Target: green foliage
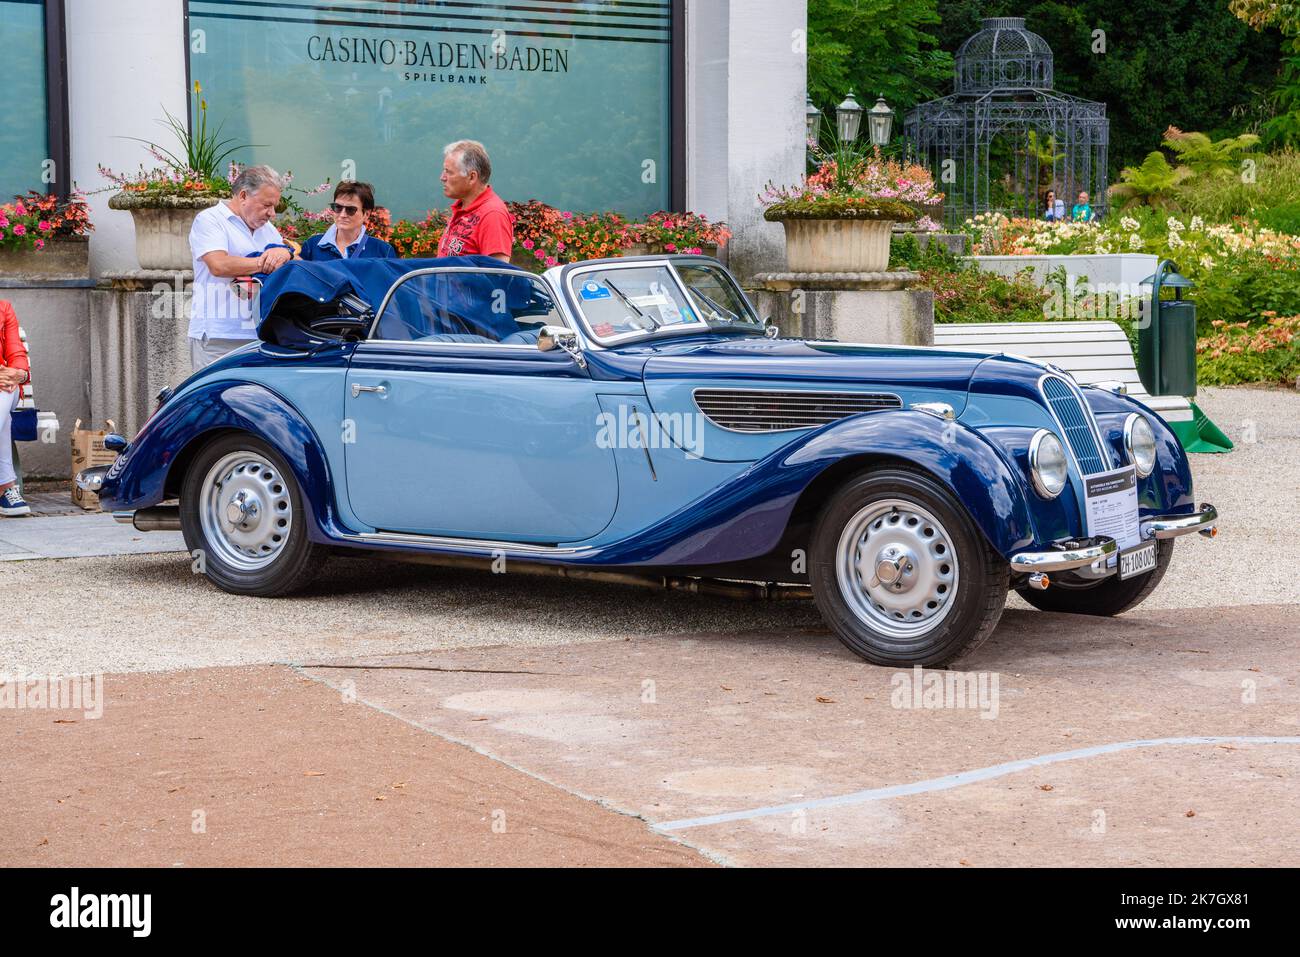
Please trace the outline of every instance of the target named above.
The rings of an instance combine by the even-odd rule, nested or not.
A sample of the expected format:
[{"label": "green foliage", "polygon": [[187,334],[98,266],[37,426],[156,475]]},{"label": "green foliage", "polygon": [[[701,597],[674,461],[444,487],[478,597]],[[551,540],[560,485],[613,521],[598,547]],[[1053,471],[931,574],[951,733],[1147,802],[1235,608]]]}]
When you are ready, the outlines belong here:
[{"label": "green foliage", "polygon": [[1262,227],[1293,235],[1300,235],[1300,200],[1257,211],[1252,218]]},{"label": "green foliage", "polygon": [[1176,206],[1174,199],[1175,188],[1181,180],[1190,177],[1191,171],[1185,167],[1173,168],[1159,151],[1151,151],[1139,167],[1125,167],[1121,173],[1121,181],[1110,187],[1110,198],[1124,210],[1143,205],[1159,208],[1172,208]]},{"label": "green foliage", "polygon": [[[1276,33],[1257,33],[1232,15],[1223,0],[1046,0],[1025,3],[1012,0],[938,0],[939,24],[932,28],[942,50],[955,51],[961,42],[978,30],[981,17],[1023,16],[1029,29],[1045,38],[1055,54],[1055,87],[1059,91],[1106,103],[1110,126],[1110,172],[1112,180],[1123,166],[1139,164],[1169,125],[1205,131],[1212,139],[1240,132],[1248,117],[1275,83],[1281,39]],[[1105,50],[1095,52],[1094,30],[1104,30]],[[810,7],[818,6],[823,0],[810,0]]]},{"label": "green foliage", "polygon": [[809,0],[807,16],[808,91],[825,118],[823,129],[834,124],[834,109],[852,87],[865,108],[870,108],[876,96],[884,96],[898,114],[894,132],[901,132],[902,113],[917,103],[948,93],[953,68],[951,54],[937,48],[932,29],[939,23],[935,0]]},{"label": "green foliage", "polygon": [[894,270],[929,271],[942,271],[951,272],[961,268],[962,262],[958,257],[949,252],[946,246],[936,241],[928,241],[923,249],[915,232],[904,232],[891,238],[890,262],[889,269]]},{"label": "green foliage", "polygon": [[171,130],[183,156],[140,138],[129,137],[145,144],[173,170],[194,174],[205,180],[216,180],[224,170],[225,160],[242,149],[252,148],[255,144],[237,144],[233,138],[221,138],[223,123],[210,131],[208,127],[207,102],[201,97],[202,87],[196,80],[192,92],[195,122],[192,128],[163,108],[166,119],[159,122]]},{"label": "green foliage", "polygon": [[1280,263],[1257,257],[1238,256],[1229,258],[1200,276],[1192,295],[1197,304],[1198,334],[1207,335],[1214,321],[1233,323],[1257,320],[1263,312],[1273,312],[1285,315],[1300,315],[1300,271],[1294,263]]},{"label": "green foliage", "polygon": [[1216,323],[1210,335],[1197,340],[1198,378],[1203,384],[1224,385],[1252,382],[1295,383],[1300,375],[1300,315],[1285,317],[1263,316],[1264,322]]},{"label": "green foliage", "polygon": [[1255,148],[1261,142],[1258,135],[1248,133],[1213,141],[1206,134],[1199,132],[1184,132],[1172,126],[1166,130],[1163,145],[1174,152],[1179,162],[1197,176],[1224,176],[1237,172],[1241,169],[1242,154]]},{"label": "green foliage", "polygon": [[959,323],[1041,321],[1045,320],[1044,305],[1051,295],[1039,286],[1027,272],[1010,279],[995,273],[981,271],[973,266],[965,265],[955,270],[941,269],[922,269],[925,285],[934,291],[935,321],[939,323]]},{"label": "green foliage", "polygon": [[[1192,179],[1179,187],[1179,205],[1185,212],[1202,216],[1208,221],[1226,222],[1237,216],[1253,216],[1259,212],[1295,203],[1300,196],[1300,152],[1289,150],[1250,158],[1249,175]],[[1287,230],[1299,234],[1300,230]]]}]

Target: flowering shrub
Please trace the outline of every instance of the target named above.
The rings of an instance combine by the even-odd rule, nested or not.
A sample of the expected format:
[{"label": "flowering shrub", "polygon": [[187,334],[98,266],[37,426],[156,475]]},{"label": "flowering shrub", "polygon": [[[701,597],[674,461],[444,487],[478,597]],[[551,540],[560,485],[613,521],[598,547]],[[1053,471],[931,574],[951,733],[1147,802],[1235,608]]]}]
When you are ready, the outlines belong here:
[{"label": "flowering shrub", "polygon": [[33,191],[24,197],[15,197],[14,203],[0,204],[0,249],[43,249],[48,239],[55,237],[84,236],[93,231],[83,194],[75,193],[64,203],[56,196],[39,194]]},{"label": "flowering shrub", "polygon": [[871,156],[858,153],[849,148],[839,148],[832,153],[822,154],[816,171],[805,176],[802,182],[792,187],[778,187],[769,182],[758,199],[766,207],[764,217],[771,222],[792,219],[886,219],[908,223],[921,217],[924,228],[937,226],[926,213],[943,201],[943,194],[935,191],[934,182],[928,170],[918,165],[903,165],[891,159],[884,159],[878,150]]},{"label": "flowering shrub", "polygon": [[1300,374],[1300,315],[1285,317],[1265,312],[1263,326],[1247,322],[1227,323],[1219,319],[1212,322],[1213,334],[1198,340],[1198,378],[1202,383],[1219,385],[1264,381],[1292,384]]},{"label": "flowering shrub", "polygon": [[436,258],[438,246],[447,224],[446,215],[440,210],[432,210],[419,222],[400,220],[387,229],[386,235],[377,230],[374,234],[392,244],[401,258]]},{"label": "flowering shrub", "polygon": [[725,224],[712,224],[705,216],[690,212],[675,213],[664,211],[659,211],[650,215],[645,222],[629,225],[626,229],[626,236],[631,243],[642,243],[654,246],[662,246],[666,252],[699,255],[705,245],[725,246],[732,234]]}]

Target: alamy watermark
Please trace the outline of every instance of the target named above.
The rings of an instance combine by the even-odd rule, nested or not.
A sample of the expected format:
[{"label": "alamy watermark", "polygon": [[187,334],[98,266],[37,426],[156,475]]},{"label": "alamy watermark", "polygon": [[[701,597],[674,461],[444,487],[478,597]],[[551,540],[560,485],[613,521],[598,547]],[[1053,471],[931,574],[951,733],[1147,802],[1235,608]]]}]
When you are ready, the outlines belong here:
[{"label": "alamy watermark", "polygon": [[926,671],[918,664],[909,672],[897,672],[891,678],[891,706],[897,709],[935,710],[940,709],[964,709],[978,711],[981,719],[996,719],[999,708],[999,672]]},{"label": "alamy watermark", "polygon": [[0,673],[0,710],[41,710],[81,712],[84,718],[92,720],[103,716],[103,674],[62,676],[57,674],[36,675]]}]

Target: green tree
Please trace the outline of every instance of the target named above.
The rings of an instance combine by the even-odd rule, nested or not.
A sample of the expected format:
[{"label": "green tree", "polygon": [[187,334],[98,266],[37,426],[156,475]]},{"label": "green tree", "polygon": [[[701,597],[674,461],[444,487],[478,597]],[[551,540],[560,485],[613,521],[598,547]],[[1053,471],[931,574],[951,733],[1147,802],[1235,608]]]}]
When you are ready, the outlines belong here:
[{"label": "green tree", "polygon": [[808,87],[810,96],[829,122],[833,122],[835,108],[851,87],[865,109],[871,108],[877,96],[883,96],[899,115],[894,131],[901,132],[901,115],[917,103],[949,92],[952,69],[951,55],[939,49],[931,29],[940,23],[935,0],[808,0]]},{"label": "green tree", "polygon": [[[1106,103],[1110,125],[1110,161],[1112,177],[1120,167],[1140,163],[1170,125],[1203,131],[1213,139],[1238,134],[1275,85],[1280,55],[1280,37],[1254,31],[1232,14],[1224,0],[1089,0],[1021,2],[1006,0],[939,0],[937,7],[941,19],[933,32],[942,50],[955,51],[963,40],[979,29],[983,17],[1023,16],[1028,29],[1042,36],[1054,50],[1056,90]],[[823,0],[810,0],[810,8]],[[1272,0],[1247,0],[1266,4]]]},{"label": "green tree", "polygon": [[1253,134],[1243,134],[1214,141],[1202,132],[1184,132],[1172,126],[1166,130],[1163,145],[1172,151],[1180,163],[1197,176],[1220,176],[1239,172],[1242,154],[1255,148],[1260,142],[1260,136]]}]

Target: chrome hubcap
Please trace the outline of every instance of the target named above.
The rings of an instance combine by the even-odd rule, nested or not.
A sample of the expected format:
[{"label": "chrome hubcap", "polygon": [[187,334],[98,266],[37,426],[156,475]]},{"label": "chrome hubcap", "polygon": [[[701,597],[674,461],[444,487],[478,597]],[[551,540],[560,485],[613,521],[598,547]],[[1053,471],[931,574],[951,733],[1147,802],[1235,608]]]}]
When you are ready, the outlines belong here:
[{"label": "chrome hubcap", "polygon": [[266,567],[276,559],[288,540],[293,520],[292,503],[287,482],[273,465],[259,454],[247,450],[226,455],[212,466],[204,480],[199,514],[206,541],[224,563],[243,570],[254,570]]},{"label": "chrome hubcap", "polygon": [[920,639],[937,627],[951,610],[959,579],[957,556],[949,532],[930,512],[915,503],[899,499],[887,499],[867,505],[847,522],[838,545],[836,562],[838,585],[849,608],[868,626],[895,639]]}]

